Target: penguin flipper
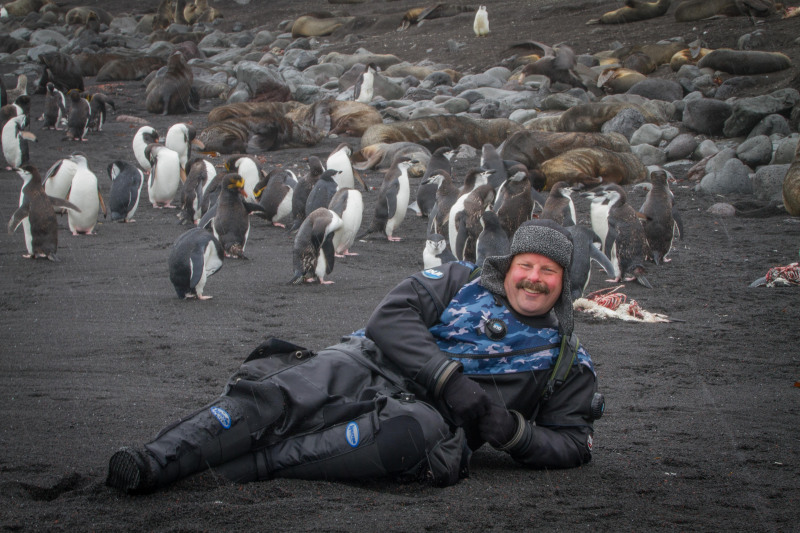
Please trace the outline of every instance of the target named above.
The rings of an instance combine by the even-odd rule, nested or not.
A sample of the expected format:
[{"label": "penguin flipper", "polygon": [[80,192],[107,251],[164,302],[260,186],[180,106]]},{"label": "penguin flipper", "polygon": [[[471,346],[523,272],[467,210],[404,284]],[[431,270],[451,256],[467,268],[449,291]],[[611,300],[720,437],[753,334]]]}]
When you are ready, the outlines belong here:
[{"label": "penguin flipper", "polygon": [[679,240],[683,240],[685,234],[684,232],[684,228],[682,220],[680,213],[677,208],[673,206],[672,213],[673,219],[675,222],[675,227],[677,227],[678,233]]},{"label": "penguin flipper", "polygon": [[13,233],[22,221],[29,216],[30,210],[30,203],[25,203],[16,210],[12,215],[9,221],[8,226],[8,232],[9,234]]},{"label": "penguin flipper", "polygon": [[606,236],[605,244],[605,248],[603,251],[608,258],[613,254],[611,252],[619,236],[619,233],[616,226],[616,221],[609,216],[608,223],[608,230]]},{"label": "penguin flipper", "polygon": [[243,202],[243,204],[248,214],[255,212],[263,213],[267,211],[264,207],[257,203],[246,201]]},{"label": "penguin flipper", "polygon": [[762,277],[757,279],[748,286],[750,288],[761,287],[766,286],[767,282],[767,280],[766,275]]},{"label": "penguin flipper", "polygon": [[190,282],[190,288],[194,290],[201,279],[204,271],[204,253],[205,247],[204,243],[203,245],[197,246],[193,249],[189,257],[191,277]]},{"label": "penguin flipper", "polygon": [[615,276],[613,265],[607,255],[593,245],[590,245],[590,261],[593,260],[597,262],[605,271],[607,275],[611,276]]},{"label": "penguin flipper", "polygon": [[79,213],[82,211],[77,206],[67,200],[56,197],[48,196],[49,201],[50,200],[54,207],[62,207],[70,209]]},{"label": "penguin flipper", "polygon": [[387,208],[387,219],[394,217],[397,210],[397,195],[399,191],[399,181],[394,179],[386,190]]},{"label": "penguin flipper", "polygon": [[434,203],[434,204],[430,211],[428,216],[429,218],[428,226],[427,230],[428,234],[438,233],[441,234],[439,230],[437,221],[438,211],[438,203]]},{"label": "penguin flipper", "polygon": [[197,227],[208,229],[211,225],[216,215],[217,208],[217,204],[214,204],[203,216],[199,222]]},{"label": "penguin flipper", "polygon": [[453,246],[453,252],[457,259],[462,260],[464,259],[464,254],[470,237],[466,222],[466,215],[463,211],[456,214],[455,222],[457,230],[456,235],[456,241]]},{"label": "penguin flipper", "polygon": [[364,77],[363,73],[358,76],[356,83],[354,84],[354,88],[353,99],[357,101],[361,93],[361,87],[363,83],[364,79]]},{"label": "penguin flipper", "polygon": [[335,258],[335,250],[333,244],[332,233],[323,241],[321,248],[323,254],[326,262],[326,274],[330,274],[333,270]]}]

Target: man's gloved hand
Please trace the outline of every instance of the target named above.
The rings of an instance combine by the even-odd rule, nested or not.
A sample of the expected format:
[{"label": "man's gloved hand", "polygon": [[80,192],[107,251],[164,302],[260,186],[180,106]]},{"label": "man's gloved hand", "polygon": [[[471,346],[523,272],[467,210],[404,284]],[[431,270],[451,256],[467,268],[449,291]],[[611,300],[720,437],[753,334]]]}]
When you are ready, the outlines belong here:
[{"label": "man's gloved hand", "polygon": [[477,419],[483,416],[488,412],[490,405],[489,397],[483,389],[477,383],[460,373],[455,373],[447,383],[442,393],[442,398],[450,409],[453,415],[457,418],[456,422],[462,423]]},{"label": "man's gloved hand", "polygon": [[492,446],[496,448],[501,448],[509,443],[514,437],[518,428],[518,418],[502,406],[490,404],[489,410],[479,421],[479,429],[481,437]]}]

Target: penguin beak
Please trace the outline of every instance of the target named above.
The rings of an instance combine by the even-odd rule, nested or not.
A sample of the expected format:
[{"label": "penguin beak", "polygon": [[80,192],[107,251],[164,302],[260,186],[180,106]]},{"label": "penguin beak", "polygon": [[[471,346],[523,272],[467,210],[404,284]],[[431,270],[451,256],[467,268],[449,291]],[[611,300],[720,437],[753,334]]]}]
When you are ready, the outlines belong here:
[{"label": "penguin beak", "polygon": [[239,191],[240,195],[244,197],[245,198],[247,198],[247,192],[242,188],[240,188]]}]

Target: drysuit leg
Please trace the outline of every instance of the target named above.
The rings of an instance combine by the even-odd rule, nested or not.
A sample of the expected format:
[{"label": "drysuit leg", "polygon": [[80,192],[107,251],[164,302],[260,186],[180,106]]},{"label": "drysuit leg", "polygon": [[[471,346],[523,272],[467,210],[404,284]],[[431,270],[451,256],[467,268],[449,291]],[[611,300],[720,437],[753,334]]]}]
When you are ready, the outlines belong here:
[{"label": "drysuit leg", "polygon": [[[443,486],[455,483],[465,471],[470,457],[461,428],[454,434],[438,412],[426,403],[415,401],[403,401],[393,397],[379,395],[374,400],[358,402],[334,408],[344,416],[317,431],[291,437],[277,443],[244,455],[217,468],[216,472],[233,481],[244,482],[278,477],[323,480],[340,480],[391,477],[403,480],[420,480]],[[328,412],[326,418],[331,419],[335,413]]]}]

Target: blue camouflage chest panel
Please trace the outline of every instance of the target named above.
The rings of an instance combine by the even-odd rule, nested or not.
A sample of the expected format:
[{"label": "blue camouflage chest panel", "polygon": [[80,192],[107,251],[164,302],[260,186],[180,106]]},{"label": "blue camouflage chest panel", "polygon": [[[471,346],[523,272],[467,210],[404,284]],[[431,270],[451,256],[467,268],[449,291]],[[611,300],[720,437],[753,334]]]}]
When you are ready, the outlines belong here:
[{"label": "blue camouflage chest panel", "polygon": [[[451,359],[462,364],[464,374],[506,374],[544,370],[552,367],[559,355],[561,336],[557,328],[535,328],[519,322],[505,305],[498,305],[493,295],[478,283],[477,279],[463,286],[450,302],[440,317],[439,323],[429,328],[441,350],[449,354]],[[486,330],[500,323],[504,324],[506,333],[501,339],[492,340]],[[577,355],[577,362],[593,370],[591,360],[581,346]]]}]

